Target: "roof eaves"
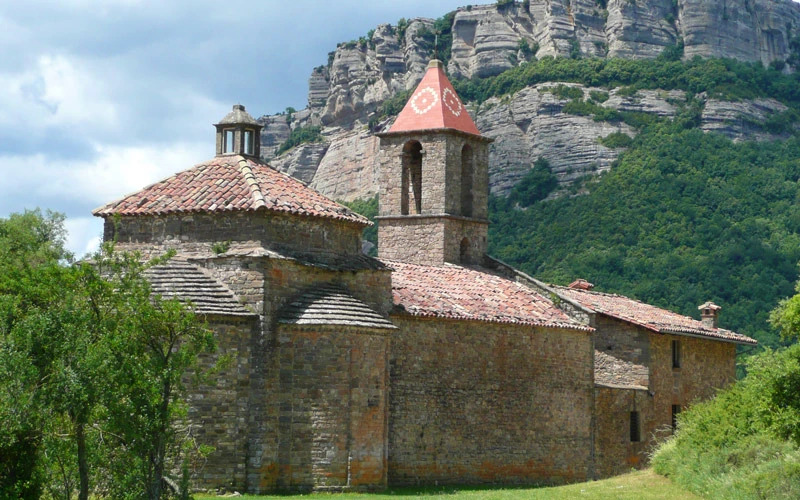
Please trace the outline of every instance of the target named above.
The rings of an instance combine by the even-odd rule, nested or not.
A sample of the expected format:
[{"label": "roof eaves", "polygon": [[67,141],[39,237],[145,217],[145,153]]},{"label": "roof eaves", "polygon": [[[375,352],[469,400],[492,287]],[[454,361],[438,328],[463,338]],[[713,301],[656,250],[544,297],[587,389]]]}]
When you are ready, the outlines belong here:
[{"label": "roof eaves", "polygon": [[723,331],[736,336],[736,338],[727,337],[720,335],[715,335],[711,332],[706,332],[700,333],[700,331],[687,329],[686,330],[666,328],[660,328],[657,333],[676,335],[725,342],[747,345],[757,345],[758,341],[749,337],[726,330]]},{"label": "roof eaves", "polygon": [[459,314],[430,311],[410,310],[406,307],[401,310],[392,311],[392,314],[401,315],[405,314],[414,317],[431,319],[435,318],[458,321],[475,321],[487,323],[504,324],[512,324],[538,327],[567,329],[586,332],[592,332],[596,330],[589,326],[564,322],[534,321],[511,317],[496,317],[478,316],[466,314]]},{"label": "roof eaves", "polygon": [[390,137],[414,134],[426,134],[446,132],[447,133],[452,133],[477,139],[487,143],[491,143],[495,142],[495,138],[490,138],[482,135],[473,133],[450,127],[443,127],[439,128],[431,128],[381,132],[374,134],[378,137]]},{"label": "roof eaves", "polygon": [[647,391],[650,389],[644,386],[638,385],[634,385],[614,384],[602,382],[595,382],[595,387],[608,388],[613,389],[632,390]]}]

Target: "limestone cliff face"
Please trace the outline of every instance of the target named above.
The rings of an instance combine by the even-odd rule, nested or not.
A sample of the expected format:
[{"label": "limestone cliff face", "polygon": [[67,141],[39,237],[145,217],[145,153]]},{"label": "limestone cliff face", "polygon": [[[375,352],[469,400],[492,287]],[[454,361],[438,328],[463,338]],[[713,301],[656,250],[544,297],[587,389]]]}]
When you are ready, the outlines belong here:
[{"label": "limestone cliff face", "polygon": [[[621,132],[633,137],[636,133],[625,124],[593,121],[591,117],[566,114],[563,109],[568,100],[559,98],[547,91],[553,84],[542,84],[519,91],[509,100],[493,98],[483,104],[477,118],[477,125],[484,135],[495,139],[490,152],[490,190],[495,193],[506,193],[530,169],[537,158],[542,157],[546,158],[561,184],[565,185],[578,178],[607,171],[618,155],[617,151],[601,145],[597,140],[615,132]],[[586,94],[592,89],[577,85],[569,85],[584,90]]]},{"label": "limestone cliff face", "polygon": [[[387,24],[379,25],[366,43],[352,42],[340,45],[335,52],[329,68],[315,68],[309,81],[309,106],[318,113],[324,124],[349,125],[375,110],[379,104],[399,91],[414,87],[424,73],[431,51],[431,44],[419,35],[420,31],[431,27],[433,21],[426,19],[413,19],[409,23],[401,40],[398,36],[397,29]],[[328,84],[325,92],[321,81],[324,77]]]},{"label": "limestone cliff face", "polygon": [[470,78],[496,75],[520,61],[520,41],[524,40],[530,47],[538,48],[536,56],[566,56],[578,52],[584,55],[602,57],[649,58],[658,56],[664,48],[683,40],[686,56],[727,57],[767,64],[774,60],[785,60],[789,54],[789,39],[800,24],[800,6],[788,0],[531,0],[527,8],[524,3],[516,3],[500,9],[494,4],[459,10],[454,18],[452,58],[448,67],[451,75]]},{"label": "limestone cliff face", "polygon": [[[789,57],[789,39],[800,31],[800,5],[788,0],[531,0],[499,8],[496,4],[460,8],[452,17],[451,57],[447,69],[452,79],[495,76],[532,57],[581,55],[599,57],[653,58],[666,48],[683,40],[685,56],[732,57],[766,64]],[[377,140],[371,133],[389,128],[391,119],[370,129],[366,126],[384,100],[416,86],[433,54],[433,20],[417,18],[400,27],[382,24],[366,39],[338,45],[328,64],[314,69],[309,79],[308,108],[294,114],[289,121],[285,115],[262,116],[262,156],[277,168],[303,180],[330,197],[346,200],[368,197],[377,192]],[[584,175],[602,172],[610,168],[619,151],[605,147],[597,140],[613,132],[636,133],[625,125],[598,121],[563,112],[567,99],[560,99],[546,89],[557,84],[550,83],[527,88],[510,97],[490,99],[471,111],[483,135],[495,138],[490,157],[491,191],[505,194],[525,173],[539,156],[547,159],[563,186]],[[779,102],[768,99],[734,102],[705,100],[700,127],[739,140],[775,139],[757,124],[786,109]],[[685,96],[681,91],[640,91],[633,95],[614,89],[603,89],[610,94],[602,106],[624,111],[637,111],[672,117]],[[276,149],[288,138],[293,127],[322,126],[324,142],[299,146],[276,157]],[[579,86],[587,97],[594,89]]]}]

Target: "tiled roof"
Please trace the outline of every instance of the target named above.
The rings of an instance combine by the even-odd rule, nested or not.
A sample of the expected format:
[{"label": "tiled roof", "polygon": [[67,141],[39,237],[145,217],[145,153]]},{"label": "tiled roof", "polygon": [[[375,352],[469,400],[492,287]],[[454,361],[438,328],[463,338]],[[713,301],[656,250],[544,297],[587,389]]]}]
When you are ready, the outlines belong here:
[{"label": "tiled roof", "polygon": [[686,334],[745,344],[757,344],[756,340],[728,330],[708,326],[700,321],[620,295],[604,293],[559,286],[552,287],[559,294],[594,312],[602,314],[661,333]]},{"label": "tiled roof", "polygon": [[479,131],[444,72],[442,63],[434,60],[429,65],[426,73],[409,100],[391,127],[388,133],[438,129],[450,129],[477,135],[481,135]]},{"label": "tiled roof", "polygon": [[618,387],[627,387],[641,389],[647,389],[649,382],[649,371],[647,367],[622,359],[601,351],[595,350],[594,356],[595,376],[595,383],[599,385]]},{"label": "tiled roof", "polygon": [[397,328],[382,316],[367,305],[351,296],[341,287],[331,284],[327,284],[314,288],[292,301],[283,311],[278,321],[284,324],[307,325],[336,325],[386,329],[393,329]]},{"label": "tiled roof", "polygon": [[492,273],[485,269],[467,268],[451,264],[440,266],[428,266],[409,264],[392,261],[384,261],[392,270],[392,291],[395,305],[403,307],[407,313],[415,316],[473,320],[500,323],[521,324],[589,331],[594,329],[571,320],[563,311],[555,307],[552,302],[524,285]]},{"label": "tiled roof", "polygon": [[213,158],[93,211],[95,216],[106,216],[117,214],[126,216],[143,215],[154,215],[190,212],[218,212],[263,210],[336,219],[357,223],[365,226],[371,224],[367,219],[336,203],[297,180],[276,170],[264,163],[238,155],[227,155]]},{"label": "tiled roof", "polygon": [[230,316],[257,316],[252,312],[245,308],[237,299],[233,292],[216,280],[208,275],[199,267],[184,261],[173,259],[163,265],[155,266],[146,271],[145,275],[151,285],[151,289],[153,293],[168,299],[175,298],[183,302],[190,302],[195,313]]}]

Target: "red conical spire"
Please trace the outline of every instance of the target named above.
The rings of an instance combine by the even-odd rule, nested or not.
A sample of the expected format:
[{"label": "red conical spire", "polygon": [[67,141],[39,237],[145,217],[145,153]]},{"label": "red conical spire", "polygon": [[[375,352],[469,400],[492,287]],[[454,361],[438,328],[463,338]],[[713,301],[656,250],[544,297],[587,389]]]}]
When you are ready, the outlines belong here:
[{"label": "red conical spire", "polygon": [[433,60],[429,63],[427,71],[420,83],[390,129],[389,133],[439,129],[451,129],[475,135],[481,135],[444,72],[442,63],[437,60]]}]

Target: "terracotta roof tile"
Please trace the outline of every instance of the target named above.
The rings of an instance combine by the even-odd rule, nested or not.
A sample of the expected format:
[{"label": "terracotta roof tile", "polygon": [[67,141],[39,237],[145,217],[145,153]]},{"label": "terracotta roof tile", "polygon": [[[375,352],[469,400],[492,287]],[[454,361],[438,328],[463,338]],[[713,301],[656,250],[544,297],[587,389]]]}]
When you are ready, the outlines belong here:
[{"label": "terracotta roof tile", "polygon": [[485,269],[469,268],[448,264],[441,266],[428,266],[409,264],[392,261],[382,261],[394,270],[392,274],[392,290],[395,305],[401,306],[409,313],[415,316],[473,320],[500,323],[510,323],[588,331],[594,331],[591,327],[579,324],[568,317],[565,313],[554,306],[552,302],[524,285],[492,273]]},{"label": "terracotta roof tile", "polygon": [[128,216],[139,215],[156,215],[189,212],[217,212],[262,210],[335,219],[357,223],[365,226],[371,224],[367,219],[336,203],[297,180],[276,170],[266,164],[256,160],[237,155],[230,155],[213,158],[93,211],[94,215],[103,217],[115,214]]},{"label": "terracotta roof tile", "polygon": [[757,340],[728,330],[708,326],[700,321],[623,296],[559,286],[552,287],[561,295],[594,312],[612,317],[661,333],[686,334],[745,344],[756,344]]},{"label": "terracotta roof tile", "polygon": [[429,65],[426,73],[409,100],[391,127],[388,133],[438,129],[450,129],[477,135],[481,135],[479,131],[444,72],[442,63],[434,60]]}]

